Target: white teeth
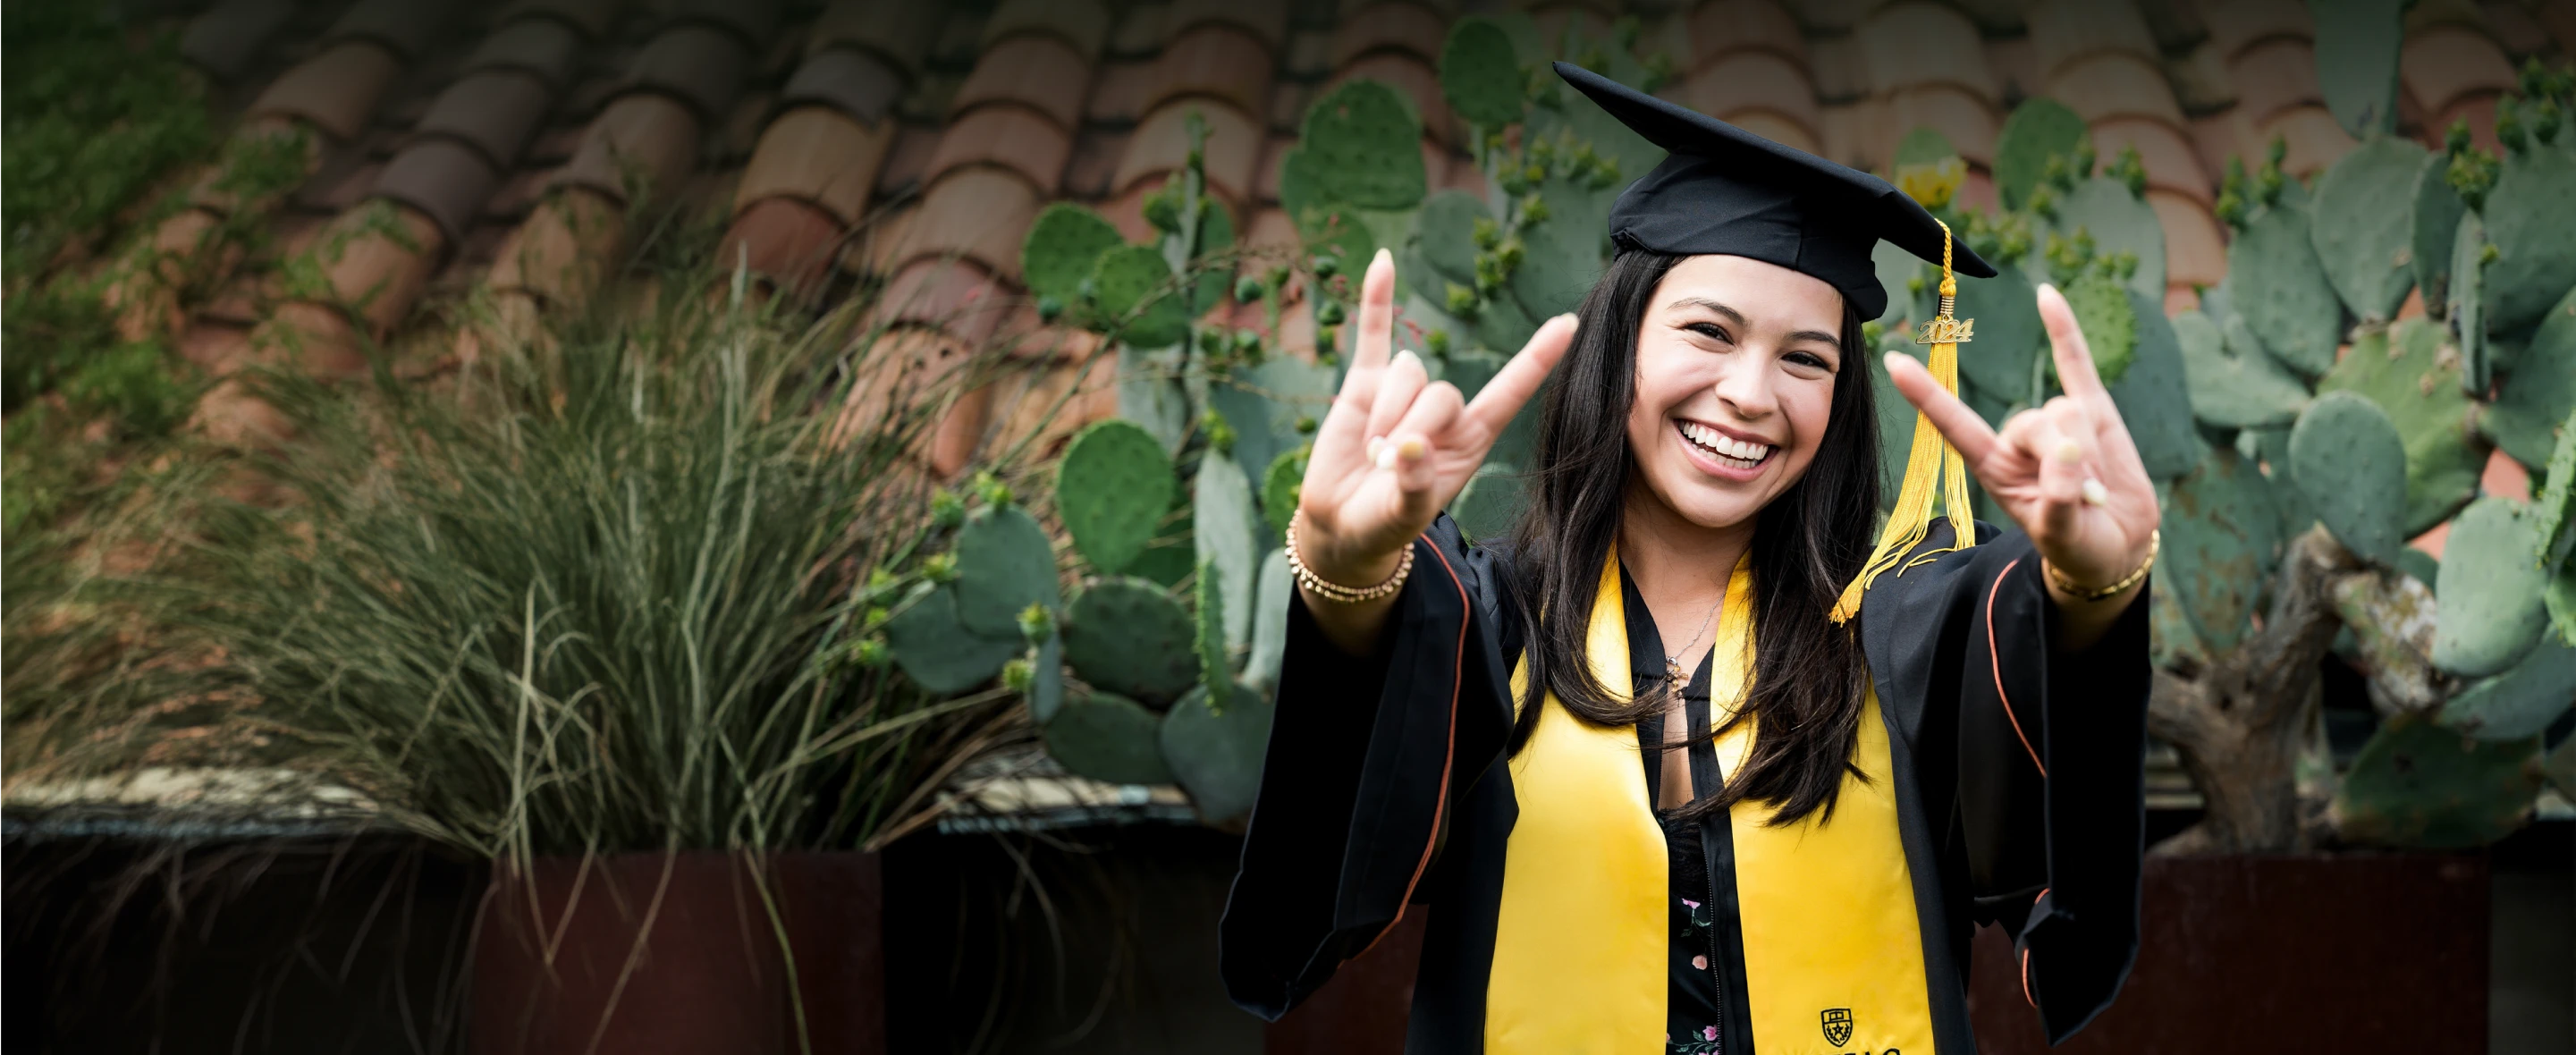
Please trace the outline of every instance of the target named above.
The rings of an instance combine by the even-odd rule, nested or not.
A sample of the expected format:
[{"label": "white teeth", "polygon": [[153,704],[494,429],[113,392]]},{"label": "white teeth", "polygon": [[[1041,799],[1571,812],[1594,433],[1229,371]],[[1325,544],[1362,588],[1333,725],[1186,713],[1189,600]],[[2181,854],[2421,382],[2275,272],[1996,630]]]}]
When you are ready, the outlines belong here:
[{"label": "white teeth", "polygon": [[1689,422],[1681,422],[1680,427],[1685,437],[1701,447],[1730,460],[1757,464],[1771,452],[1772,446],[1733,439],[1705,426]]}]

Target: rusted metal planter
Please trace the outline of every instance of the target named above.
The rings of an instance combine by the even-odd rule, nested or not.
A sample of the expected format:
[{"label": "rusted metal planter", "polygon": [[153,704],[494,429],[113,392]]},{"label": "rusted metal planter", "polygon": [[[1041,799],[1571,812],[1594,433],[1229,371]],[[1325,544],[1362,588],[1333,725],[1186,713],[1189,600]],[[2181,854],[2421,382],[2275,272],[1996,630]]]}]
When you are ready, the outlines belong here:
[{"label": "rusted metal planter", "polygon": [[716,852],[539,858],[523,868],[497,864],[477,930],[472,983],[471,1049],[475,1055],[572,1055],[599,1051],[651,1055],[830,1053],[878,1055],[886,1049],[880,857],[861,853],[776,853],[757,857]]},{"label": "rusted metal planter", "polygon": [[1974,952],[1971,1004],[1981,1055],[2108,1055],[2398,1051],[2429,1055],[2483,1055],[2488,1049],[2490,885],[2486,860],[2478,855],[2353,855],[2153,859],[2146,863],[2141,956],[2115,1004],[2063,1046],[2050,1049],[2021,991],[2009,941],[1997,928],[1982,928]]}]

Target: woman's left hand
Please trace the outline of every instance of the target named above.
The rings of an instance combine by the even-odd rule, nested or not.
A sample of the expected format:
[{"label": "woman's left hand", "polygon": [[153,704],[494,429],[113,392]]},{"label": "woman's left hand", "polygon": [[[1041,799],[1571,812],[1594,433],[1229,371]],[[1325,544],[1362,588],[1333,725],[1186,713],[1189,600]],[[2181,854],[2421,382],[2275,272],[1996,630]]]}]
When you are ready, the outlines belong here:
[{"label": "woman's left hand", "polygon": [[[1960,452],[1989,495],[2030,535],[2043,559],[2065,579],[2085,588],[2115,584],[2146,560],[2160,514],[2157,496],[2119,411],[2097,373],[2086,342],[2064,297],[2054,286],[2041,285],[2037,299],[2064,395],[2007,419],[2000,435],[1956,396],[1941,387],[1920,362],[1893,352],[1886,359],[1895,385]],[[2134,587],[2100,601],[2098,608],[2116,615],[2138,591]],[[2097,608],[2061,590],[2052,576],[2050,591],[2062,608]]]}]

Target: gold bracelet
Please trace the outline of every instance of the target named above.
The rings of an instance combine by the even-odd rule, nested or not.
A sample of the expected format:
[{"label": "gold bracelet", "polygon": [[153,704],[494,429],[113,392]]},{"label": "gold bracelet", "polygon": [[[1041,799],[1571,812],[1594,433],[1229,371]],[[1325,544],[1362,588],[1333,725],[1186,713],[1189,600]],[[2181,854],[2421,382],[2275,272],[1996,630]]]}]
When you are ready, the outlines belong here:
[{"label": "gold bracelet", "polygon": [[2144,578],[2155,563],[2160,547],[2160,529],[2151,529],[2149,553],[2137,567],[2111,585],[2096,589],[2083,588],[2066,577],[2043,557],[2040,564],[2051,583],[2061,591],[2082,601],[2098,601],[2128,590]]},{"label": "gold bracelet", "polygon": [[1368,587],[1352,587],[1330,582],[1315,574],[1303,561],[1297,544],[1297,520],[1293,515],[1285,537],[1284,553],[1295,580],[1299,585],[1325,600],[1346,604],[1362,603],[1381,599],[1399,591],[1408,577],[1414,561],[1414,548],[1409,544],[1404,547],[1398,566],[1387,579]]}]

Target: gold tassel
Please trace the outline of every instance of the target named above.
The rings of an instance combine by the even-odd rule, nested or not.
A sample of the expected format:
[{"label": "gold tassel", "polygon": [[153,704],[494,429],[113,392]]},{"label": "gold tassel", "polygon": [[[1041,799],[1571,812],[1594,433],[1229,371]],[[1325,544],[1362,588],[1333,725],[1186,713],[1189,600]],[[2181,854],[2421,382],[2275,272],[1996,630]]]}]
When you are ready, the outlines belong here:
[{"label": "gold tassel", "polygon": [[[1838,625],[1856,615],[1867,588],[1880,573],[1896,566],[1928,533],[1936,492],[1954,529],[1954,544],[1925,552],[1897,570],[1898,575],[1937,554],[1974,546],[1974,524],[1963,457],[1939,432],[1928,416],[1919,410],[1899,496],[1874,551],[1861,573],[1846,587],[1829,616]],[[1958,345],[1972,340],[1973,321],[1953,318],[1957,281],[1953,270],[1951,231],[1943,222],[1944,242],[1939,314],[1923,324],[1915,343],[1931,345],[1928,370],[1945,391],[1955,394],[1958,388]]]}]

